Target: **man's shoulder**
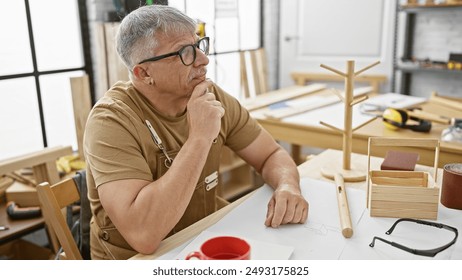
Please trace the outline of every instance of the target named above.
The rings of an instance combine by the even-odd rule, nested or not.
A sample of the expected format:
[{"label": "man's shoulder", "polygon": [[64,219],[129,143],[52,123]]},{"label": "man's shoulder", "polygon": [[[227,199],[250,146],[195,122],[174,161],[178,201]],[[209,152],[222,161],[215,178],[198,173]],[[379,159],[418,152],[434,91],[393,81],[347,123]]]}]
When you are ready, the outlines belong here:
[{"label": "man's shoulder", "polygon": [[136,95],[136,91],[133,86],[130,82],[125,82],[119,81],[110,88],[96,103],[93,108],[94,110],[103,109],[130,111],[134,110],[137,106],[135,101],[133,100],[133,96]]}]

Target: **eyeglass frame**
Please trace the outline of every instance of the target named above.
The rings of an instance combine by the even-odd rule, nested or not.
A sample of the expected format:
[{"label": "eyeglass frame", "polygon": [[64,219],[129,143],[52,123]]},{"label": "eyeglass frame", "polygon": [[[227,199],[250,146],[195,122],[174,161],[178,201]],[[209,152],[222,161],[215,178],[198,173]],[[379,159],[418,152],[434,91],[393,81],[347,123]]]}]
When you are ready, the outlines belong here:
[{"label": "eyeglass frame", "polygon": [[373,248],[375,244],[375,240],[379,240],[394,247],[395,247],[413,254],[422,256],[433,257],[437,254],[453,245],[457,241],[458,235],[458,229],[444,224],[427,221],[415,219],[407,218],[401,218],[394,222],[390,229],[386,232],[387,236],[391,234],[395,228],[397,224],[403,221],[415,222],[415,223],[424,225],[431,226],[441,229],[445,229],[454,232],[455,236],[452,241],[451,241],[445,245],[432,249],[423,249],[425,250],[417,249],[413,249],[395,242],[389,241],[380,237],[374,236],[372,242],[368,245]]},{"label": "eyeglass frame", "polygon": [[[178,51],[156,56],[146,59],[145,59],[137,64],[141,64],[147,62],[152,62],[160,60],[168,57],[175,56],[179,56],[181,61],[183,65],[188,66],[192,65],[195,61],[197,56],[196,49],[196,48],[201,50],[202,51],[199,47],[201,42],[205,40],[207,43],[207,48],[203,53],[207,56],[209,53],[210,44],[210,40],[209,37],[201,37],[196,43],[192,44],[185,45],[178,50]],[[183,60],[183,58],[181,55],[182,51],[184,51],[187,47],[191,47],[192,46],[194,51],[193,53],[194,57],[192,62],[190,64],[186,64]]]}]

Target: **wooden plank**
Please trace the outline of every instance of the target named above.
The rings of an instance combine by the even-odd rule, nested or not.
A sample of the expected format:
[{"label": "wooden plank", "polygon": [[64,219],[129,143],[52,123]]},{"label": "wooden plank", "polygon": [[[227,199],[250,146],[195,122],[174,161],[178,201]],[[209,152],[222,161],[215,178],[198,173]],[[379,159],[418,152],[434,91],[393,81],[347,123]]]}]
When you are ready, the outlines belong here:
[{"label": "wooden plank", "polygon": [[267,62],[266,53],[264,48],[260,48],[256,50],[255,49],[256,55],[256,61],[257,69],[259,69],[259,73],[257,76],[259,80],[260,90],[261,91],[256,93],[258,94],[256,95],[264,93],[268,91],[268,69]]},{"label": "wooden plank", "polygon": [[422,8],[429,7],[436,8],[453,7],[457,7],[462,6],[462,4],[458,3],[427,3],[423,4],[417,3],[407,3],[409,4],[404,4],[400,5],[400,8],[404,9],[409,8]]},{"label": "wooden plank", "polygon": [[434,186],[433,183],[429,186],[428,181],[428,177],[430,176],[427,172],[413,171],[370,171],[370,179],[373,185],[399,186],[404,186],[425,187],[425,188]]},{"label": "wooden plank", "polygon": [[439,140],[430,138],[429,139],[421,138],[413,138],[391,137],[371,137],[370,140],[370,144],[374,146],[385,146],[392,147],[396,146],[415,147],[426,147],[433,148],[437,146],[439,142]]},{"label": "wooden plank", "polygon": [[387,211],[391,212],[396,211],[419,211],[423,212],[428,211],[432,213],[433,209],[437,208],[437,203],[425,203],[417,202],[413,203],[409,202],[391,201],[377,201],[372,207],[372,209],[375,209]]},{"label": "wooden plank", "polygon": [[60,180],[59,174],[56,165],[56,161],[52,160],[47,162],[33,166],[34,177],[37,183],[48,182],[51,184],[55,184],[59,182]]},{"label": "wooden plank", "polygon": [[11,202],[9,201],[13,201],[21,207],[29,207],[40,206],[35,186],[26,185],[18,182],[14,182],[5,192],[6,196],[6,201]]},{"label": "wooden plank", "polygon": [[118,54],[116,50],[115,43],[116,34],[120,23],[109,22],[104,24],[105,32],[105,38],[107,61],[106,66],[108,70],[108,86],[110,87],[118,81],[129,81],[128,70],[122,61]]},{"label": "wooden plank", "polygon": [[93,29],[95,34],[95,46],[94,50],[96,59],[95,58],[95,62],[96,66],[94,70],[96,84],[95,82],[95,93],[96,97],[100,97],[104,95],[105,92],[109,89],[108,70],[106,66],[107,65],[106,48],[106,37],[105,32],[104,23],[98,22],[93,25]]},{"label": "wooden plank", "polygon": [[407,178],[405,179],[401,178],[383,177],[379,177],[377,178],[372,178],[373,186],[375,185],[398,186],[406,186],[419,187],[426,188],[426,181],[423,180],[423,178]]},{"label": "wooden plank", "polygon": [[[299,72],[294,72],[290,74],[292,78],[296,83],[298,85],[305,85],[309,82],[324,82],[328,81],[337,82],[344,82],[344,78],[340,76],[331,74],[321,73]],[[384,75],[361,75],[354,78],[355,83],[364,83],[369,84],[372,88],[372,92],[376,93],[380,93],[380,84],[386,82],[388,76]]]},{"label": "wooden plank", "polygon": [[241,92],[242,90],[241,97],[243,99],[245,99],[250,97],[250,92],[248,78],[245,54],[246,53],[242,51],[239,53],[240,57],[240,65],[241,85]]},{"label": "wooden plank", "polygon": [[59,147],[45,148],[42,150],[24,155],[0,161],[0,175],[2,175],[27,167],[31,167],[48,162],[53,161],[57,159],[62,156],[68,155],[73,153],[71,146],[57,146]]},{"label": "wooden plank", "polygon": [[432,189],[428,189],[416,188],[415,190],[409,191],[409,189],[400,188],[396,188],[373,187],[371,194],[371,200],[372,204],[383,202],[391,202],[428,203],[438,203],[439,199],[439,188]]},{"label": "wooden plank", "polygon": [[255,51],[251,51],[249,52],[250,56],[250,60],[251,70],[253,78],[254,86],[254,90],[255,96],[251,96],[254,97],[264,92],[263,90],[262,92],[262,85],[260,85],[261,80],[260,79],[260,73],[261,69],[258,69],[257,60],[257,54]]},{"label": "wooden plank", "polygon": [[8,187],[9,187],[14,183],[14,179],[13,179],[10,177],[1,177],[0,180],[0,200],[1,202],[3,195],[4,197],[5,191]]},{"label": "wooden plank", "polygon": [[460,112],[462,112],[462,98],[457,98],[449,97],[437,96],[439,95],[435,92],[433,92],[430,98],[430,102],[431,102],[445,106],[446,106],[459,111]]},{"label": "wooden plank", "polygon": [[401,218],[406,218],[425,219],[436,220],[438,215],[437,210],[429,209],[425,210],[425,211],[417,209],[378,209],[374,208],[373,210],[372,208],[370,213],[371,217],[378,217]]},{"label": "wooden plank", "polygon": [[76,130],[77,141],[78,147],[78,151],[80,159],[84,160],[83,145],[83,139],[86,122],[92,106],[91,96],[89,83],[89,79],[88,75],[85,75],[81,77],[71,77],[70,79],[72,95],[73,100],[74,118]]},{"label": "wooden plank", "polygon": [[302,86],[292,86],[280,89],[257,96],[256,98],[244,100],[240,103],[248,110],[251,111],[265,107],[278,102],[284,101],[303,96],[321,91],[326,89],[326,84],[312,84],[314,85]]}]

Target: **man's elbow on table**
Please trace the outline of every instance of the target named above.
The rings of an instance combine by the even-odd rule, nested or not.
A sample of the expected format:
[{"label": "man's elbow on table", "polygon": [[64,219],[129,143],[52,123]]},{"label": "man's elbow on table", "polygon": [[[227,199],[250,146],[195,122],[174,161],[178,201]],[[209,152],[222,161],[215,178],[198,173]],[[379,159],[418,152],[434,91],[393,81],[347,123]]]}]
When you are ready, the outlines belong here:
[{"label": "man's elbow on table", "polygon": [[152,254],[156,251],[159,246],[162,239],[158,238],[153,239],[152,236],[144,236],[139,234],[135,234],[137,235],[131,238],[129,237],[128,236],[127,241],[133,249],[134,250],[142,254],[143,254],[147,255]]}]

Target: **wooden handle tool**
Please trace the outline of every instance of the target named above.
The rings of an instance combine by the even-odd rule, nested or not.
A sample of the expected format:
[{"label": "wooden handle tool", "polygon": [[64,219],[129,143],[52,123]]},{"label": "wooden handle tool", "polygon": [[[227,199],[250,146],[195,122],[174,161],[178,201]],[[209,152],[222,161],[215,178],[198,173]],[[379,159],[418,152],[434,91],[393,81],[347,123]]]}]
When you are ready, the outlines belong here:
[{"label": "wooden handle tool", "polygon": [[348,203],[346,190],[344,184],[344,180],[343,176],[339,173],[334,175],[336,186],[336,192],[338,204],[339,214],[342,233],[345,238],[350,238],[353,234],[353,230]]}]

